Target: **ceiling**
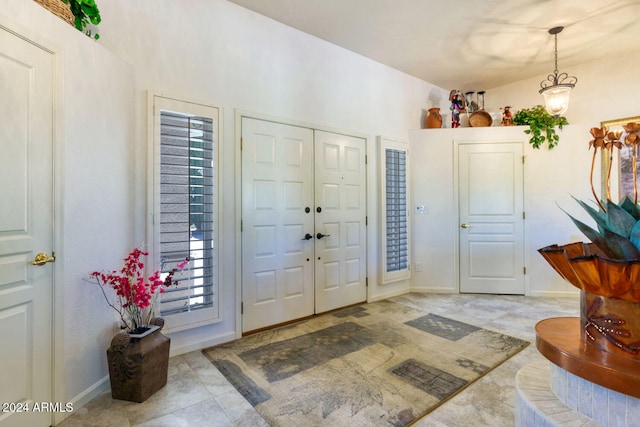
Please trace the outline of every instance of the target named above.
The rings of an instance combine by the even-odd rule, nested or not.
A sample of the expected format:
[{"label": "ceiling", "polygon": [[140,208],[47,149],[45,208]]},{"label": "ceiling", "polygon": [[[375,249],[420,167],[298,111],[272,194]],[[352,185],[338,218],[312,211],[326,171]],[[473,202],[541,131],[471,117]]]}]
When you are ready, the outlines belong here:
[{"label": "ceiling", "polygon": [[485,90],[523,79],[552,73],[554,69],[554,38],[547,31],[556,26],[566,27],[558,36],[558,66],[560,73],[573,65],[611,55],[634,51],[638,54],[640,47],[640,0],[634,0],[386,0],[229,0],[253,11],[446,89]]}]

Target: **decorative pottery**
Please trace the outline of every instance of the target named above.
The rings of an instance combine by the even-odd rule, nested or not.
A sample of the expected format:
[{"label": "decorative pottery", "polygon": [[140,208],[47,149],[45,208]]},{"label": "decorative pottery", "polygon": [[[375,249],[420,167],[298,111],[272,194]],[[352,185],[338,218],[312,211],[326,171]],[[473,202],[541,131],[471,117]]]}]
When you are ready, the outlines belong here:
[{"label": "decorative pottery", "polygon": [[426,120],[426,128],[441,128],[443,120],[441,115],[439,111],[440,111],[440,108],[430,108],[427,115]]},{"label": "decorative pottery", "polygon": [[149,330],[142,334],[132,334],[122,331],[111,340],[111,345],[107,351],[112,397],[116,399],[138,402],[143,402],[167,383],[168,366],[170,345],[170,338],[160,333],[164,323],[163,318],[152,318]]},{"label": "decorative pottery", "polygon": [[492,125],[493,120],[490,114],[484,110],[478,110],[470,115],[469,119],[469,123],[471,127],[488,127]]}]

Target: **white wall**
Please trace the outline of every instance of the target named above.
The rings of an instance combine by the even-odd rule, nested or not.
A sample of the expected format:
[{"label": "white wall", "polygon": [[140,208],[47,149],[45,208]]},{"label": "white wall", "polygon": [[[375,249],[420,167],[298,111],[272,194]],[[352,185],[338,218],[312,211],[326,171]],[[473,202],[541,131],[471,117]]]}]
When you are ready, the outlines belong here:
[{"label": "white wall", "polygon": [[56,401],[80,403],[89,386],[103,383],[107,374],[106,349],[113,334],[113,325],[117,316],[105,303],[97,286],[82,280],[92,271],[116,267],[134,243],[133,236],[132,205],[136,196],[132,191],[133,165],[131,153],[133,130],[133,72],[130,65],[88,38],[32,1],[4,0],[0,8],[0,23],[54,52],[56,61],[55,158],[56,175],[55,242],[56,261],[54,265],[56,309],[55,329]]},{"label": "white wall", "polygon": [[[565,69],[560,64],[560,71],[578,77],[578,82],[572,91],[569,108],[565,115],[571,125],[580,127],[582,131],[576,139],[561,138],[561,144],[572,144],[577,149],[587,149],[590,138],[589,128],[601,126],[599,122],[640,115],[640,102],[638,95],[640,88],[640,79],[638,79],[638,69],[640,65],[640,44],[635,52],[629,52],[624,57],[610,58],[604,52],[601,59]],[[513,112],[539,104],[544,104],[543,96],[538,93],[540,83],[547,75],[541,76],[488,90],[486,96],[488,108],[494,111],[505,105],[514,105]]]},{"label": "white wall", "polygon": [[0,18],[16,32],[38,40],[56,53],[60,66],[56,118],[61,139],[57,142],[57,198],[56,273],[59,323],[56,345],[57,400],[81,405],[108,384],[105,351],[112,336],[115,317],[93,285],[82,280],[91,271],[118,267],[130,248],[145,241],[146,191],[146,90],[212,103],[223,108],[223,133],[222,137],[224,218],[223,276],[224,322],[171,335],[173,353],[194,349],[235,337],[237,326],[236,232],[236,188],[234,115],[236,109],[367,135],[369,156],[368,187],[369,224],[372,229],[369,255],[371,300],[408,290],[408,282],[378,287],[376,274],[377,256],[377,183],[375,135],[381,134],[396,139],[407,139],[407,129],[418,126],[429,99],[445,97],[444,90],[297,31],[222,0],[197,0],[186,2],[171,0],[108,1],[100,4],[103,19],[100,42],[95,42],[29,0],[5,0],[0,8]]},{"label": "white wall", "polygon": [[[537,252],[539,248],[555,243],[562,244],[584,239],[558,205],[585,221],[585,216],[571,196],[587,200],[591,195],[589,181],[589,169],[591,153],[585,149],[576,151],[570,144],[561,144],[552,150],[534,150],[528,143],[528,136],[524,134],[525,126],[503,127],[417,130],[410,132],[412,169],[412,190],[414,204],[426,205],[426,214],[413,214],[413,263],[423,262],[423,272],[412,272],[411,289],[415,291],[457,293],[459,289],[457,268],[458,244],[457,188],[455,188],[455,141],[492,142],[523,142],[525,159],[525,256],[524,264],[527,268],[525,279],[525,291],[527,295],[564,296],[578,291],[559,277]],[[562,133],[566,139],[577,138],[580,128],[567,126]],[[599,183],[599,171],[595,176],[595,182]]]},{"label": "white wall", "polygon": [[[634,52],[629,52],[623,57],[611,57],[603,53],[601,59],[566,68],[560,64],[560,71],[578,77],[577,85],[572,91],[569,109],[566,114],[571,130],[560,131],[560,145],[550,152],[546,148],[530,151],[530,165],[537,173],[529,174],[531,203],[551,205],[557,201],[561,206],[577,216],[583,215],[581,210],[574,201],[567,197],[569,193],[586,200],[595,200],[588,187],[591,156],[594,150],[589,150],[590,128],[599,127],[601,122],[640,115],[640,81],[637,70],[640,66],[640,44]],[[500,106],[515,105],[514,111],[544,103],[542,95],[538,94],[539,84],[547,76],[545,75],[486,91],[492,110],[497,111]],[[529,225],[533,228],[532,241],[540,247],[548,244],[587,240],[566,217],[550,222],[544,216],[536,220],[532,218]],[[531,290],[543,293],[562,291],[563,282],[558,282],[555,272],[545,265],[540,283],[534,281],[531,275]],[[531,258],[532,265],[542,268],[541,257],[537,254]],[[585,216],[581,216],[589,225],[593,222]],[[596,174],[595,182],[599,183],[599,174]],[[611,179],[617,180],[615,170]],[[547,194],[547,189],[553,189],[552,194]],[[597,195],[601,193],[596,186]]]},{"label": "white wall", "polygon": [[[235,192],[237,184],[234,114],[237,109],[368,135],[369,168],[368,179],[369,228],[377,226],[377,183],[375,134],[397,139],[408,139],[407,130],[420,128],[424,109],[437,105],[447,112],[448,89],[441,89],[222,0],[112,0],[100,2],[103,19],[97,44],[29,0],[4,0],[0,9],[0,19],[16,31],[41,41],[57,54],[60,65],[59,104],[55,113],[60,137],[57,148],[57,195],[56,292],[60,303],[56,357],[64,362],[57,364],[58,400],[81,402],[102,386],[107,376],[105,355],[115,318],[96,291],[81,279],[90,271],[117,266],[129,249],[145,240],[146,190],[146,89],[214,104],[223,108],[223,217],[225,222],[222,290],[225,304],[222,323],[173,335],[172,348],[182,351],[230,338],[235,334],[238,278],[235,273],[237,219]],[[604,61],[566,70],[580,77],[567,118],[584,130],[606,119],[640,114],[634,94],[639,89],[637,75],[640,55],[630,55],[622,61]],[[575,188],[583,198],[584,187],[568,180],[562,169],[540,168],[528,176],[538,182],[528,201],[553,203],[552,191],[565,196]],[[540,103],[536,88],[541,78],[487,91],[487,105],[490,110],[508,104],[519,108]],[[408,283],[377,286],[377,232],[373,230],[369,254],[371,300],[408,290]],[[588,133],[575,145],[548,156],[543,152],[529,153],[533,163],[577,166],[570,151],[583,154]],[[445,259],[451,255],[433,246],[423,246],[424,253]],[[440,152],[422,147],[415,153],[414,162]],[[424,171],[436,179],[448,172],[441,161],[436,169]],[[442,188],[428,188],[430,198],[453,191],[441,182]],[[571,223],[552,233],[574,235]],[[547,293],[546,278],[531,288]],[[438,214],[452,216],[443,203]],[[538,226],[548,224],[541,215]],[[423,236],[414,228],[416,241]]]},{"label": "white wall", "polygon": [[[602,59],[561,70],[578,77],[578,82],[572,93],[569,109],[565,115],[571,125],[559,132],[560,144],[551,151],[545,147],[536,151],[526,142],[525,191],[527,210],[526,230],[527,262],[527,293],[531,295],[559,295],[575,292],[574,288],[560,279],[536,251],[540,248],[555,243],[559,244],[587,240],[558,206],[589,223],[590,221],[571,197],[572,195],[584,200],[593,200],[589,184],[589,174],[592,151],[588,149],[591,136],[588,129],[599,126],[603,121],[640,115],[640,105],[637,94],[640,90],[640,82],[636,71],[640,65],[640,46],[638,51],[630,53],[623,58],[607,58],[604,54]],[[455,223],[455,206],[453,202],[453,157],[451,141],[456,138],[477,137],[477,130],[469,128],[435,130],[416,130],[410,132],[413,167],[414,203],[429,203],[430,215],[414,216],[414,262],[426,262],[422,273],[414,272],[411,283],[412,289],[439,292],[457,292],[457,276],[452,259],[456,256]],[[544,103],[542,96],[538,93],[540,82],[546,75],[488,90],[485,97],[486,110],[497,113],[500,107],[511,104],[513,114],[521,109]],[[595,184],[600,182],[599,170],[596,165]],[[434,142],[434,135],[443,135],[440,142]],[[508,136],[511,131],[502,129]],[[527,135],[520,135],[527,141]]]},{"label": "white wall", "polygon": [[[235,272],[237,223],[236,198],[237,172],[234,168],[236,151],[235,112],[241,110],[368,136],[368,187],[370,236],[369,265],[369,295],[372,300],[407,291],[409,282],[377,286],[377,168],[375,136],[379,134],[407,141],[407,130],[420,126],[422,111],[432,97],[445,97],[447,93],[427,83],[401,73],[223,0],[195,0],[188,2],[169,0],[111,0],[100,4],[102,16],[100,43],[133,65],[135,73],[137,139],[136,164],[144,164],[145,118],[144,92],[149,90],[217,105],[223,108],[223,133],[222,137],[223,175],[222,189],[224,198],[223,275],[222,281],[223,321],[219,324],[171,334],[173,354],[230,339],[239,328],[236,324],[238,278]],[[145,206],[138,206],[136,231],[144,230],[142,221]],[[138,175],[137,194],[144,194],[144,175]]]}]

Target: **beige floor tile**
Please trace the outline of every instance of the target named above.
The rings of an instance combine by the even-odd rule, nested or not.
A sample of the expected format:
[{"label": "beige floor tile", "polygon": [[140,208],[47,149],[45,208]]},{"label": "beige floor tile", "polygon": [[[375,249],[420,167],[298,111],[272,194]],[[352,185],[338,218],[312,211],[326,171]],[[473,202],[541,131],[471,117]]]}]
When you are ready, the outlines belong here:
[{"label": "beige floor tile", "polygon": [[[529,346],[420,420],[414,425],[424,427],[513,426],[514,420],[515,374],[522,366],[544,359],[535,348],[535,324],[540,320],[550,317],[579,315],[579,298],[551,298],[487,295],[439,295],[411,293],[390,299],[410,307],[437,314],[531,341]],[[113,400],[108,392],[102,394],[77,411],[62,423],[60,427],[126,427],[235,426],[242,427],[269,426],[255,410],[228,382],[199,350],[171,358],[168,385],[142,404]],[[273,334],[287,334],[286,328]]]}]

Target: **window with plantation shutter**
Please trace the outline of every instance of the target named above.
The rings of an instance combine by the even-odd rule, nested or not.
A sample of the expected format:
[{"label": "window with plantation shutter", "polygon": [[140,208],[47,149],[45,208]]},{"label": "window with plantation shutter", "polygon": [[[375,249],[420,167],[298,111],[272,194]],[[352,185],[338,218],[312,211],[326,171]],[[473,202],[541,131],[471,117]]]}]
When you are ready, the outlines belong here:
[{"label": "window with plantation shutter", "polygon": [[218,163],[217,148],[218,126],[218,108],[165,98],[153,95],[154,109],[154,195],[153,254],[165,276],[175,269],[179,263],[189,258],[188,266],[174,273],[174,285],[163,289],[159,303],[159,315],[164,317],[169,330],[178,330],[210,323],[219,320],[219,269],[218,256],[219,252],[218,237],[220,225],[217,219]]},{"label": "window with plantation shutter", "polygon": [[408,175],[408,150],[406,144],[380,137],[379,139],[380,151],[379,150],[381,173],[381,235],[382,239],[381,250],[381,283],[388,283],[409,278],[410,274],[409,230]]}]

